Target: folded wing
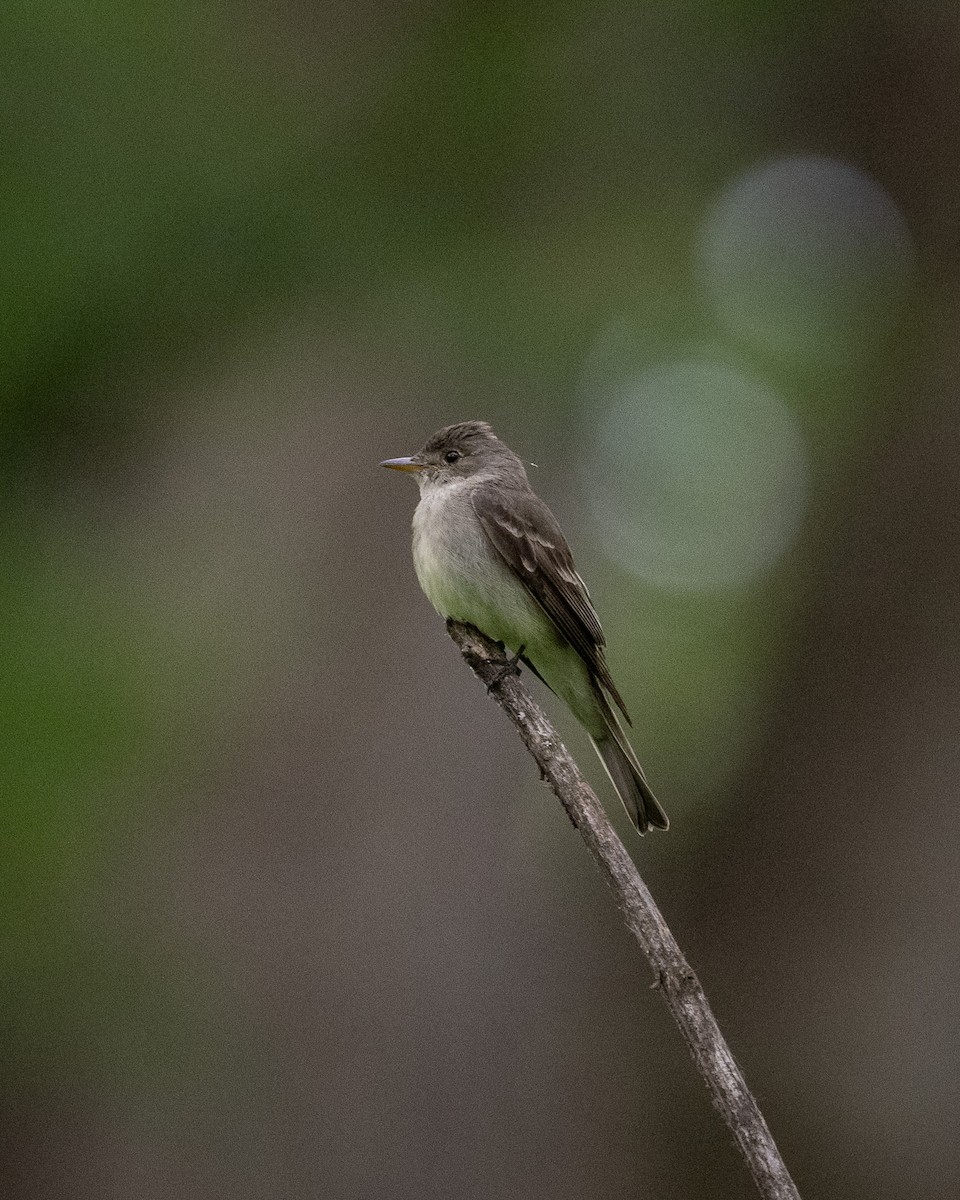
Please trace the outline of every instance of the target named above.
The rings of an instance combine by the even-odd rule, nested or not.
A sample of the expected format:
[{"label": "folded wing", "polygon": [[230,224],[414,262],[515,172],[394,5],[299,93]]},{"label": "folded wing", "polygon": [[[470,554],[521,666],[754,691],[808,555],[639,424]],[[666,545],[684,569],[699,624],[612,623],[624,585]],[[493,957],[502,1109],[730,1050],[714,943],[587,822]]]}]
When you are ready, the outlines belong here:
[{"label": "folded wing", "polygon": [[493,549],[542,608],[562,637],[576,649],[594,678],[617,704],[626,719],[630,720],[622,699],[611,678],[604,656],[605,638],[586,586],[576,570],[571,553],[559,525],[547,506],[533,492],[482,487],[475,490],[472,497],[475,512]]}]

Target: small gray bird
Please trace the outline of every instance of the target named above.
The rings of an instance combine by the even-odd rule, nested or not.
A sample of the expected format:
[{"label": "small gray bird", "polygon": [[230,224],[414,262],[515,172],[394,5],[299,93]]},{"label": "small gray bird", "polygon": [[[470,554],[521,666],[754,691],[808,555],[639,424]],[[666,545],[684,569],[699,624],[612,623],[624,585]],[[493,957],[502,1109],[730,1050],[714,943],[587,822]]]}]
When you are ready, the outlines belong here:
[{"label": "small gray bird", "polygon": [[634,825],[642,835],[652,827],[667,830],[669,821],[650,788],[609,699],[630,720],[604,659],[604,634],[584,582],[576,570],[569,547],[552,512],[531,489],[523,463],[482,421],[467,421],[439,430],[411,457],[385,460],[381,466],[416,473],[421,497],[413,518],[413,549],[416,572],[423,591],[442,617],[472,625],[510,650],[570,707],[589,735]]}]

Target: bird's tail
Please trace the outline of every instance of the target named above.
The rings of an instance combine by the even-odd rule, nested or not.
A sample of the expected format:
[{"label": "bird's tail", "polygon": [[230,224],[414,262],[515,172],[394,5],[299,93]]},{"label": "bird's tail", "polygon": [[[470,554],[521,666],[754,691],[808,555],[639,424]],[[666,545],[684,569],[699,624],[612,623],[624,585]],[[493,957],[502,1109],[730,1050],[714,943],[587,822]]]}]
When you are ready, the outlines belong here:
[{"label": "bird's tail", "polygon": [[652,828],[666,830],[669,826],[669,821],[646,780],[643,772],[615,715],[610,711],[607,730],[603,736],[591,739],[596,750],[632,822],[642,836]]}]

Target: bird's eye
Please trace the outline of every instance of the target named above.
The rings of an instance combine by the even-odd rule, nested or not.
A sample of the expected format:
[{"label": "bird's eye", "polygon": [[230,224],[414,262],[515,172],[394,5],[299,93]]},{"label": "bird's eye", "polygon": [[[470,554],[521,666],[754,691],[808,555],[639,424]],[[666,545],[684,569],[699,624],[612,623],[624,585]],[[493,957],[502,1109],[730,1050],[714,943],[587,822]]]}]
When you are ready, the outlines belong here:
[{"label": "bird's eye", "polygon": [[449,450],[444,456],[445,461],[450,464],[452,464],[458,461],[462,458],[461,452],[457,450]]}]

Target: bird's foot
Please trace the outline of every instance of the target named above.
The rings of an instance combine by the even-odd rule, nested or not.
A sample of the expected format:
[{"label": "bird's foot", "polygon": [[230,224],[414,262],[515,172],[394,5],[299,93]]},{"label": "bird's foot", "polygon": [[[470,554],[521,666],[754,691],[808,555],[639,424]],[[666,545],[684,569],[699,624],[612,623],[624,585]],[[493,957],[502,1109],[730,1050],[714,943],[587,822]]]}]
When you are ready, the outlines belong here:
[{"label": "bird's foot", "polygon": [[521,645],[516,654],[509,658],[506,663],[502,666],[493,679],[487,684],[487,691],[490,692],[504,680],[507,676],[512,674],[519,675],[520,671],[519,663],[525,650],[525,645]]}]

